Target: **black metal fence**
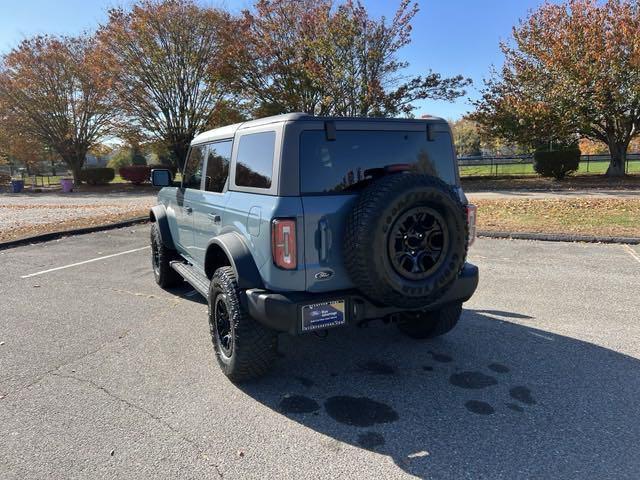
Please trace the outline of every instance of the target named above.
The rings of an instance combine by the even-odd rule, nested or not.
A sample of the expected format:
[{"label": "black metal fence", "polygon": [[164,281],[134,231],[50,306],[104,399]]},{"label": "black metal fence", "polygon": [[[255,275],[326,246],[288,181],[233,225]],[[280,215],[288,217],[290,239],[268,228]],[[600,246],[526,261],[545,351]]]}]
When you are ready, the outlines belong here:
[{"label": "black metal fence", "polygon": [[20,178],[25,181],[25,186],[44,187],[59,186],[61,178],[71,177],[72,173],[65,168],[58,168],[54,170],[40,170],[36,173],[28,174],[26,168],[11,167],[8,165],[0,165],[0,175],[8,175],[12,178]]},{"label": "black metal fence", "polygon": [[[510,176],[537,175],[533,168],[533,155],[529,154],[527,155],[495,156],[491,157],[458,157],[460,176]],[[610,155],[582,155],[577,173],[580,174],[604,174],[610,162]],[[627,159],[625,169],[627,173],[640,173],[640,153],[632,153],[627,155]]]}]

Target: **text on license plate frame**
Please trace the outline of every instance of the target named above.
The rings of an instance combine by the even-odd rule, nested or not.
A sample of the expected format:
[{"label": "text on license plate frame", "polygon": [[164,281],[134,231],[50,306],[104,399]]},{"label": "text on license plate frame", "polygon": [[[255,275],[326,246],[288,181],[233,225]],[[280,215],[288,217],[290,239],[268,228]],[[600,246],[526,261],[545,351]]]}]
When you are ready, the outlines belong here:
[{"label": "text on license plate frame", "polygon": [[346,299],[333,300],[306,305],[301,306],[301,328],[302,332],[306,332],[336,327],[346,324]]}]

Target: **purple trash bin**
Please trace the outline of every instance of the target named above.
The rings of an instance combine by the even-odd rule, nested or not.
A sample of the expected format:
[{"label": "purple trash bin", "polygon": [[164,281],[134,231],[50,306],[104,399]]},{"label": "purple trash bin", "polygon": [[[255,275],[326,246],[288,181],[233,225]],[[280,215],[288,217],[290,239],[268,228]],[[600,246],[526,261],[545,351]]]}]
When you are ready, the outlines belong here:
[{"label": "purple trash bin", "polygon": [[12,193],[21,193],[24,187],[24,180],[11,180],[11,189]]},{"label": "purple trash bin", "polygon": [[73,179],[64,178],[60,180],[60,181],[62,189],[62,192],[67,193],[72,192],[73,190]]}]

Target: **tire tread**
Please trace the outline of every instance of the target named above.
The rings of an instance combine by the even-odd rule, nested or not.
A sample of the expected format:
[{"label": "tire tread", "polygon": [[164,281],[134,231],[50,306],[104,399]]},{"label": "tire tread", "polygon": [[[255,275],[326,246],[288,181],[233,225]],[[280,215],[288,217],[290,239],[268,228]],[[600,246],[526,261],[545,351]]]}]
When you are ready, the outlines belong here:
[{"label": "tire tread", "polygon": [[[225,266],[217,269],[212,278],[209,297],[209,322],[211,336],[217,360],[224,373],[232,382],[237,383],[263,376],[270,370],[276,358],[277,344],[277,333],[265,327],[250,317],[240,299],[244,293],[238,286],[236,275],[232,267]],[[228,303],[231,308],[229,312],[233,319],[234,337],[234,344],[231,358],[229,362],[225,362],[216,343],[215,325],[212,306],[218,289],[227,295]]]},{"label": "tire tread", "polygon": [[[452,187],[436,177],[426,175],[404,174],[395,174],[379,180],[370,186],[361,193],[346,223],[344,241],[345,265],[353,283],[370,296],[372,300],[388,304],[403,305],[407,307],[418,307],[427,304],[441,296],[449,285],[447,284],[432,293],[427,297],[411,299],[389,288],[383,288],[371,274],[371,242],[372,234],[371,229],[374,219],[378,218],[381,205],[385,205],[398,191],[402,192],[417,186],[438,188],[456,204],[459,205],[461,215],[466,216],[464,208]],[[464,221],[464,251],[459,266],[458,273],[463,267],[466,260],[468,245],[468,224]]]},{"label": "tire tread", "polygon": [[181,276],[171,267],[170,262],[178,258],[177,251],[167,248],[163,243],[157,223],[152,223],[150,234],[150,241],[158,245],[159,261],[159,275],[154,274],[156,282],[160,287],[165,289],[179,285],[183,280]]}]

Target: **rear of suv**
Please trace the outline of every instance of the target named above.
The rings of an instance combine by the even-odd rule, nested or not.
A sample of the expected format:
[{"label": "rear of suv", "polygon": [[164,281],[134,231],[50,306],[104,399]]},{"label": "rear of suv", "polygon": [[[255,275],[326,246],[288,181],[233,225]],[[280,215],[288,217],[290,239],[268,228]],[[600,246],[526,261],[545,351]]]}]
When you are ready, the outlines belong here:
[{"label": "rear of suv", "polygon": [[275,361],[278,332],[296,335],[379,319],[392,320],[402,332],[414,338],[430,338],[451,331],[460,317],[462,303],[472,297],[478,282],[478,268],[466,262],[467,250],[474,237],[475,207],[468,203],[462,191],[449,126],[445,121],[432,117],[421,120],[317,117],[296,113],[251,121],[205,132],[194,139],[179,183],[173,181],[168,170],[153,170],[153,184],[165,187],[158,194],[159,203],[150,211],[152,259],[155,278],[160,287],[172,287],[184,279],[208,299],[210,329],[216,357],[224,373],[235,382],[263,375]]}]

